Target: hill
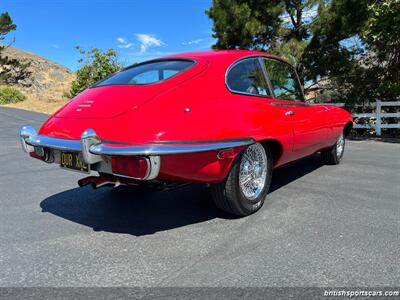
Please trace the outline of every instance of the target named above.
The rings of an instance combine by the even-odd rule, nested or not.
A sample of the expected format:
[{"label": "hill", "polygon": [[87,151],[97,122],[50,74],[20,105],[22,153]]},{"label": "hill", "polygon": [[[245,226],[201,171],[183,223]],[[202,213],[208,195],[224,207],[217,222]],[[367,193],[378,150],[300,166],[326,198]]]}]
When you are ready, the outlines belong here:
[{"label": "hill", "polygon": [[29,61],[31,63],[29,69],[31,73],[30,77],[23,80],[17,84],[12,86],[20,91],[26,96],[26,100],[22,102],[6,105],[8,106],[35,111],[48,113],[52,113],[68,101],[68,98],[64,97],[64,93],[69,91],[71,83],[75,78],[75,73],[63,66],[39,56],[14,47],[10,46],[3,53],[11,58],[15,58],[19,60]]}]

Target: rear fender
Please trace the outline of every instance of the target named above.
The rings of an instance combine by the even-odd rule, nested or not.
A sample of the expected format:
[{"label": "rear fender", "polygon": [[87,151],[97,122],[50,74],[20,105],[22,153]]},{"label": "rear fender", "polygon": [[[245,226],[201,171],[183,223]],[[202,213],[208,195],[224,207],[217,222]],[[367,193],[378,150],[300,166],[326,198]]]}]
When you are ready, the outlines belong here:
[{"label": "rear fender", "polygon": [[239,153],[247,147],[244,146],[232,148],[232,154],[229,158],[219,159],[218,156],[219,151],[211,151],[195,153],[179,154],[175,155],[161,156],[161,169],[158,178],[165,180],[185,181],[209,183],[216,183],[224,181],[230,170],[233,162]]}]

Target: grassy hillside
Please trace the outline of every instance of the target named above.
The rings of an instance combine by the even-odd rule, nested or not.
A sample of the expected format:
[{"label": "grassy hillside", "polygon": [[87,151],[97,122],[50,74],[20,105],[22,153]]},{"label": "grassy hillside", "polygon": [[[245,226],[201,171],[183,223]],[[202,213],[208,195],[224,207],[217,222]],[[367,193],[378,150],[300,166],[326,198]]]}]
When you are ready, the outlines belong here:
[{"label": "grassy hillside", "polygon": [[4,54],[10,57],[32,62],[29,68],[31,73],[30,77],[21,81],[17,84],[11,86],[21,91],[26,97],[25,101],[13,104],[7,104],[7,106],[47,113],[52,113],[68,101],[67,97],[64,97],[64,93],[69,91],[71,83],[75,78],[75,73],[65,67],[39,56],[11,46],[4,51]]}]

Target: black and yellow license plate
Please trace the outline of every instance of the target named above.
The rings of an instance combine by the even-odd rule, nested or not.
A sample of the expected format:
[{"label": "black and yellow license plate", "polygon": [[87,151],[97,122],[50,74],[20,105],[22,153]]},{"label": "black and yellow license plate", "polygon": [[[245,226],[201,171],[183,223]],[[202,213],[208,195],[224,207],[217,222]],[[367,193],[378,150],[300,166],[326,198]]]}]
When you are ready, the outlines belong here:
[{"label": "black and yellow license plate", "polygon": [[61,152],[60,155],[60,164],[61,168],[87,173],[91,172],[90,171],[90,165],[86,163],[79,157],[79,153],[77,152]]}]

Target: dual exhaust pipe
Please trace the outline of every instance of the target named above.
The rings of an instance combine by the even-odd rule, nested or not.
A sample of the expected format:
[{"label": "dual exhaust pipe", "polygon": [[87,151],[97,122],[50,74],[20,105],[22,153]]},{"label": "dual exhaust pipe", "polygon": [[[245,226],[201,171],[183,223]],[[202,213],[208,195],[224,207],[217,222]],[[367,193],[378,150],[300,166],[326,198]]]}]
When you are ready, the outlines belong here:
[{"label": "dual exhaust pipe", "polygon": [[91,185],[93,189],[96,189],[104,186],[108,186],[117,187],[121,185],[138,185],[128,179],[120,178],[116,178],[112,176],[106,176],[102,175],[100,176],[89,176],[78,180],[78,184],[80,188],[87,185]]}]

